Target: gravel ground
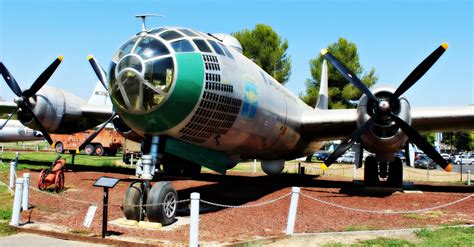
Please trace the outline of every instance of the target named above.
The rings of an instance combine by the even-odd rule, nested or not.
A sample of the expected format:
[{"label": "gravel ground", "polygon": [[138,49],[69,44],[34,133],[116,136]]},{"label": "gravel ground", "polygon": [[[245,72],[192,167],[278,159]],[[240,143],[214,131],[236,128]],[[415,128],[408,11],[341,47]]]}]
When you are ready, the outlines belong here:
[{"label": "gravel ground", "polygon": [[[210,173],[204,174],[197,180],[160,177],[159,180],[170,180],[178,192],[179,199],[188,199],[191,192],[199,192],[202,199],[217,203],[246,206],[264,202],[280,197],[284,198],[273,203],[258,207],[232,208],[222,208],[201,204],[200,227],[199,238],[204,243],[212,244],[232,243],[263,238],[284,236],[290,199],[291,186],[301,187],[301,194],[298,209],[295,233],[305,233],[383,229],[394,229],[424,227],[443,225],[474,224],[474,216],[473,197],[453,205],[423,213],[397,214],[380,214],[380,212],[413,210],[443,205],[471,195],[474,191],[471,187],[449,183],[415,182],[414,186],[424,193],[407,193],[365,190],[352,182],[352,172],[338,173],[336,165],[333,170],[326,171],[323,176],[286,174],[276,177],[268,177],[258,173],[231,172],[226,176]],[[28,222],[24,227],[36,228],[45,225],[52,226],[50,230],[93,236],[100,236],[101,231],[102,199],[102,188],[92,187],[93,182],[103,175],[122,179],[115,188],[110,190],[109,199],[109,222],[123,217],[121,205],[125,191],[133,179],[133,175],[96,171],[69,172],[66,175],[66,190],[58,194],[54,192],[42,193],[31,190],[30,210],[22,212],[22,222]],[[189,238],[189,230],[187,225],[166,230],[134,228],[109,224],[108,229],[115,238],[152,243],[187,243]],[[82,224],[90,203],[95,203],[99,206],[91,228],[85,228]],[[372,213],[360,212],[339,208],[310,199],[310,197],[346,207],[375,211]],[[185,217],[189,216],[188,204],[181,204],[177,215]],[[39,171],[29,171],[32,177],[32,186],[36,187]],[[287,169],[293,169],[296,164],[290,164]]]}]

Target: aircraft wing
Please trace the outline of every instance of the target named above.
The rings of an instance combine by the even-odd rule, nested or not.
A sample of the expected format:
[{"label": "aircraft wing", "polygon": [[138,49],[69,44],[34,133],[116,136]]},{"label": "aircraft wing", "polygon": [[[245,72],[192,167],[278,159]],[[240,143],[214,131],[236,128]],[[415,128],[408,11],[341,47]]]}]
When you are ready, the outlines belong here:
[{"label": "aircraft wing", "polygon": [[81,107],[82,115],[87,118],[92,118],[102,121],[100,122],[105,122],[107,119],[111,117],[113,113],[112,108],[110,105],[97,105],[87,104]]},{"label": "aircraft wing", "polygon": [[5,113],[9,114],[13,112],[17,107],[17,104],[13,102],[1,101],[0,104],[0,114],[4,114]]},{"label": "aircraft wing", "polygon": [[[306,112],[302,117],[302,131],[304,138],[311,140],[329,140],[344,139],[357,129],[357,124],[356,122],[358,117],[356,109],[330,110],[320,110],[317,109]],[[455,107],[420,107],[411,109],[411,117],[412,127],[421,132],[442,132],[466,130],[470,130],[474,129],[474,105],[469,106]]]}]

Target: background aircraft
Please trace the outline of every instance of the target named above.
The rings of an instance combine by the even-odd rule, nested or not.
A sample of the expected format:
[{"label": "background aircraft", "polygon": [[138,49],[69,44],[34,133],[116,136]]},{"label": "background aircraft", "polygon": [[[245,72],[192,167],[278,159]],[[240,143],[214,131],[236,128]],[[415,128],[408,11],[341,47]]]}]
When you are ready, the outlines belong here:
[{"label": "background aircraft", "polygon": [[[76,113],[45,115],[60,105],[48,104],[48,111],[35,110],[39,101],[33,98],[50,98],[50,94],[40,91],[36,81],[30,89],[22,92],[4,66],[1,72],[10,87],[18,97],[16,102],[27,123],[43,129],[41,121],[62,122],[58,117],[82,115],[82,120],[95,116],[96,120],[110,117],[103,125],[113,121],[117,130],[142,140],[143,152],[148,155],[142,157],[143,169],[140,174],[142,180],[132,183],[125,196],[124,211],[127,218],[139,220],[143,217],[143,209],[150,221],[158,221],[165,225],[173,222],[176,211],[176,192],[169,183],[160,182],[151,187],[148,181],[153,177],[155,164],[162,163],[165,173],[177,175],[192,175],[198,173],[201,165],[221,173],[234,166],[242,159],[256,158],[261,160],[262,169],[268,174],[275,175],[282,172],[285,161],[312,153],[320,148],[325,140],[345,139],[324,164],[328,166],[356,141],[361,142],[365,148],[376,155],[365,160],[365,184],[375,185],[386,179],[391,186],[402,186],[402,163],[394,154],[405,147],[408,140],[412,141],[441,166],[449,171],[450,166],[416,131],[446,131],[473,128],[474,115],[473,106],[457,107],[412,109],[403,95],[437,60],[447,48],[446,44],[441,45],[418,66],[397,89],[384,86],[368,90],[357,77],[325,50],[321,52],[352,84],[364,92],[357,109],[341,110],[327,110],[327,79],[323,79],[319,99],[315,109],[306,105],[250,60],[241,54],[242,48],[237,40],[231,36],[223,34],[210,35],[191,29],[165,27],[142,31],[123,44],[113,57],[107,74],[92,56],[89,61],[104,87],[108,88],[115,111],[111,116],[111,111],[84,110],[84,106],[77,105]],[[133,206],[145,202],[148,206],[141,208]],[[93,134],[82,146],[94,138]],[[52,130],[58,131],[62,124]],[[69,103],[69,96],[64,102]]]},{"label": "background aircraft", "polygon": [[29,128],[22,125],[20,121],[16,120],[11,120],[5,125],[4,124],[6,120],[0,120],[0,126],[1,126],[5,126],[0,130],[0,142],[6,142],[25,141],[40,140],[44,139],[44,138],[41,132]]}]

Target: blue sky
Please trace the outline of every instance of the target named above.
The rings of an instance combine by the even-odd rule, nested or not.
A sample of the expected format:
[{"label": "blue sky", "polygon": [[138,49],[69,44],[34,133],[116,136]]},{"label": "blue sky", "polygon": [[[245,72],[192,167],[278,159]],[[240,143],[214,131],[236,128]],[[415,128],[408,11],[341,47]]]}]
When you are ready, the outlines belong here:
[{"label": "blue sky", "polygon": [[[64,61],[47,84],[70,91],[83,98],[88,98],[97,80],[87,60],[87,54],[93,54],[106,69],[109,65],[110,59],[118,47],[125,41],[140,30],[140,23],[133,15],[141,13],[159,13],[168,17],[148,20],[148,26],[182,26],[212,33],[231,33],[245,28],[252,29],[258,22],[272,26],[281,36],[289,41],[288,52],[292,60],[292,74],[286,86],[296,94],[305,90],[304,81],[310,77],[309,60],[317,56],[321,49],[343,37],[357,44],[361,63],[367,70],[374,67],[379,77],[379,84],[388,84],[397,87],[415,66],[443,42],[449,42],[449,49],[432,68],[406,95],[413,106],[465,105],[474,103],[473,60],[473,0],[389,0],[385,1],[365,0],[350,1],[336,0],[310,0],[282,1],[275,0],[255,1],[157,1],[143,0],[139,1],[111,0],[45,0],[41,1],[23,0],[0,0],[0,59],[9,69],[23,88],[27,88],[57,55],[64,55]],[[14,96],[1,78],[0,85],[0,96],[8,100]]]}]

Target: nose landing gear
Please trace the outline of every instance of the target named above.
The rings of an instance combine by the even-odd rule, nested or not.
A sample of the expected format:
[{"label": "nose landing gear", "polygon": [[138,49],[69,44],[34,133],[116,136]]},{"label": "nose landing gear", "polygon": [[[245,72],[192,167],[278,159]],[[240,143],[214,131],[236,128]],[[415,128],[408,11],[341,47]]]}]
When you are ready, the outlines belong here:
[{"label": "nose landing gear", "polygon": [[364,182],[365,186],[376,186],[398,188],[402,188],[403,182],[403,167],[401,159],[397,157],[391,162],[378,162],[374,156],[370,156],[366,158],[364,172]]},{"label": "nose landing gear", "polygon": [[151,186],[150,182],[154,176],[155,170],[155,166],[158,162],[158,151],[159,137],[154,136],[151,141],[150,155],[142,155],[142,159],[137,165],[136,176],[141,179],[132,183],[126,192],[123,205],[123,209],[126,219],[130,220],[141,221],[145,219],[145,217],[151,222],[155,222],[160,223],[164,226],[174,223],[177,210],[177,206],[178,198],[177,193],[170,182],[160,181]]}]

